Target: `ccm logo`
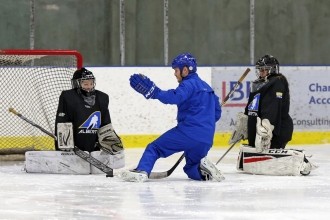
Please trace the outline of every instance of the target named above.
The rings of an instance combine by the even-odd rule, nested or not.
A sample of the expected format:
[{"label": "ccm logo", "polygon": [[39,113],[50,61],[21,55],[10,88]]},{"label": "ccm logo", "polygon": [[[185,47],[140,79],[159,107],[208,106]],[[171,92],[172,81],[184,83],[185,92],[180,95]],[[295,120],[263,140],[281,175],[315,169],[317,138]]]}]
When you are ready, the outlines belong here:
[{"label": "ccm logo", "polygon": [[271,153],[275,153],[276,154],[281,153],[285,154],[289,152],[287,150],[275,149],[271,149],[267,152]]}]

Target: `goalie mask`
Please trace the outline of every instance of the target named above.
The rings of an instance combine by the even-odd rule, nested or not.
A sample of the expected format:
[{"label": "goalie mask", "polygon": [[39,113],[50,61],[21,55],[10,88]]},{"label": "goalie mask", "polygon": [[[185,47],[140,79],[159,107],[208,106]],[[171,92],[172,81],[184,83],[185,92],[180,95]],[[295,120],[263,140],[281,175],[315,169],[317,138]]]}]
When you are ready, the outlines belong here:
[{"label": "goalie mask", "polygon": [[88,97],[95,94],[95,87],[96,83],[95,82],[95,78],[92,72],[84,68],[82,68],[75,71],[71,80],[72,88],[77,89],[77,91]]},{"label": "goalie mask", "polygon": [[267,75],[267,76],[273,74],[279,74],[279,63],[277,59],[271,55],[266,55],[262,57],[256,62],[256,73],[258,78],[260,78],[260,72],[265,70],[268,72]]}]

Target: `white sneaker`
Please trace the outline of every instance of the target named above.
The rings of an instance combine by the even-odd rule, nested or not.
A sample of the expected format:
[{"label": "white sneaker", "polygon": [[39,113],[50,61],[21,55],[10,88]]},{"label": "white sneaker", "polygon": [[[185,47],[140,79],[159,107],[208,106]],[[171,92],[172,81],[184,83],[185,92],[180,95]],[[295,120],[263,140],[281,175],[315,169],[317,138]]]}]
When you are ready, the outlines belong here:
[{"label": "white sneaker", "polygon": [[216,166],[205,157],[201,159],[200,167],[201,173],[204,176],[206,181],[208,180],[221,182],[221,181],[225,179],[225,177],[221,174],[220,170],[218,170]]},{"label": "white sneaker", "polygon": [[133,169],[134,170],[128,170],[124,171],[120,174],[120,178],[124,180],[124,181],[135,182],[145,182],[148,178],[147,172],[143,171],[141,171]]}]

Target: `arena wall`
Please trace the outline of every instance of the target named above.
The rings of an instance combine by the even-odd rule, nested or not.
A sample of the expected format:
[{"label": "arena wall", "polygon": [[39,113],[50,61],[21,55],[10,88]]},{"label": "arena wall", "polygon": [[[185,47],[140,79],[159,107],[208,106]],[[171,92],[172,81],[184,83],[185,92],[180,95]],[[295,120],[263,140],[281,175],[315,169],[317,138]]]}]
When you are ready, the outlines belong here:
[{"label": "arena wall", "polygon": [[[122,138],[126,147],[141,147],[145,146],[164,132],[176,125],[176,106],[170,105],[165,105],[156,100],[147,100],[141,95],[135,92],[129,85],[129,78],[132,73],[143,73],[154,81],[158,87],[164,90],[176,88],[177,84],[173,70],[169,67],[88,67],[95,73],[96,79],[96,88],[106,93],[110,96],[110,103],[109,107],[113,125]],[[289,66],[285,67],[281,67],[281,72],[286,75],[290,83],[291,103],[290,113],[294,122],[294,135],[292,140],[289,144],[293,145],[316,144],[323,144],[330,143],[330,119],[329,115],[330,101],[330,68],[326,66]],[[240,88],[235,92],[233,96],[222,109],[222,116],[220,120],[217,124],[214,146],[228,146],[228,141],[232,130],[236,122],[236,115],[239,111],[243,111],[246,103],[250,87],[250,83],[256,78],[254,68],[250,66],[239,66],[235,67],[199,67],[197,71],[200,77],[210,84],[221,99],[227,94],[247,67],[251,68],[251,72],[248,75]]]}]

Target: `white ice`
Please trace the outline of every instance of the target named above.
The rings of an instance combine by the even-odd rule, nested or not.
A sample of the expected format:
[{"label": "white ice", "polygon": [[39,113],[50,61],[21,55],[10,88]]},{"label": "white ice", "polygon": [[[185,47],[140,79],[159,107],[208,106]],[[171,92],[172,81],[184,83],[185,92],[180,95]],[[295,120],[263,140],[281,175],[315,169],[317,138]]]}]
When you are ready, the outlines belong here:
[{"label": "white ice", "polygon": [[[184,160],[170,177],[159,180],[150,180],[144,183],[138,183],[124,182],[117,177],[107,178],[103,175],[67,175],[45,174],[30,174],[22,171],[23,162],[0,162],[0,219],[89,219],[113,219],[117,220],[138,219],[189,219],[218,220],[225,219],[232,220],[251,219],[256,220],[260,219],[267,220],[275,219],[280,220],[304,219],[311,220],[330,219],[330,145],[320,145],[316,146],[290,147],[287,148],[305,149],[307,154],[313,154],[311,160],[320,166],[308,176],[267,176],[243,174],[236,171],[237,146],[218,164],[227,179],[222,182],[201,182],[188,179],[182,169]],[[126,149],[126,169],[133,168],[137,164],[143,149]],[[173,165],[181,154],[177,154],[168,158],[157,161],[154,171],[166,171]],[[226,149],[212,149],[209,155],[210,159],[215,162],[222,156]]]}]

